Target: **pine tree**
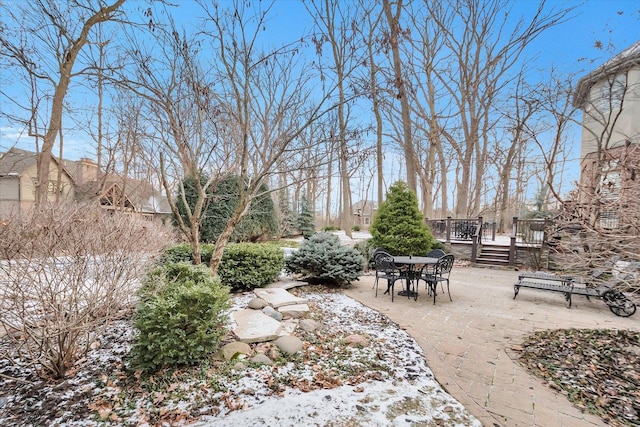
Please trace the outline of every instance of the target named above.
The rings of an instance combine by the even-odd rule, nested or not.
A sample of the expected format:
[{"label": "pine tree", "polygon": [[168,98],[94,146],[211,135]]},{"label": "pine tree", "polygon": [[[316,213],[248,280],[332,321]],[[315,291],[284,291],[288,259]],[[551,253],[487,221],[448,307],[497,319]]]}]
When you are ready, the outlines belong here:
[{"label": "pine tree", "polygon": [[314,211],[311,204],[305,196],[302,196],[300,203],[300,210],[298,216],[298,229],[303,236],[303,237],[307,238],[314,234],[315,232]]},{"label": "pine tree", "polygon": [[408,187],[406,183],[399,181],[392,185],[387,193],[386,198],[377,211],[370,229],[372,236],[371,243],[372,247],[379,247],[385,249],[394,255],[425,255],[434,245],[435,241],[429,229],[424,220],[423,214],[419,210],[417,197]]},{"label": "pine tree", "polygon": [[287,189],[280,189],[279,194],[278,203],[280,232],[281,236],[285,237],[293,235],[297,230],[297,216],[290,206],[289,193]]}]

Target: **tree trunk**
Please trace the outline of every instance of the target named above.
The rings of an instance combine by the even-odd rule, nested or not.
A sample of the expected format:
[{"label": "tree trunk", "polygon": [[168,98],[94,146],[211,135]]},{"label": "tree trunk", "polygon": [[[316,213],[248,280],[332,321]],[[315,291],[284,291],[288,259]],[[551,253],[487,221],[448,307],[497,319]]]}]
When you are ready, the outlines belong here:
[{"label": "tree trunk", "polygon": [[416,165],[416,157],[415,150],[412,139],[412,126],[410,112],[409,99],[406,92],[406,86],[402,70],[402,60],[400,56],[399,46],[400,30],[399,18],[403,7],[402,0],[398,0],[397,4],[397,8],[394,16],[391,10],[390,0],[383,0],[383,7],[389,26],[390,34],[389,41],[392,54],[394,74],[394,85],[397,91],[396,98],[400,100],[403,135],[403,139],[402,146],[404,150],[407,183],[410,190],[417,194]]},{"label": "tree trunk", "polygon": [[68,90],[71,79],[71,73],[76,59],[79,53],[87,41],[88,35],[93,26],[109,20],[114,12],[123,4],[125,0],[116,0],[112,5],[103,7],[88,19],[84,24],[80,34],[77,39],[72,42],[67,51],[65,57],[61,59],[59,79],[55,89],[51,105],[51,113],[47,129],[43,139],[43,143],[41,152],[36,161],[37,167],[36,204],[40,204],[47,201],[47,191],[49,179],[49,172],[53,146],[55,142],[57,133],[61,130],[62,118],[62,113],[64,105],[64,99]]},{"label": "tree trunk", "polygon": [[237,206],[226,224],[224,229],[216,241],[215,247],[211,257],[210,268],[213,275],[217,275],[221,262],[224,250],[235,228],[239,222],[246,213],[250,204],[250,199],[247,193],[242,191]]}]

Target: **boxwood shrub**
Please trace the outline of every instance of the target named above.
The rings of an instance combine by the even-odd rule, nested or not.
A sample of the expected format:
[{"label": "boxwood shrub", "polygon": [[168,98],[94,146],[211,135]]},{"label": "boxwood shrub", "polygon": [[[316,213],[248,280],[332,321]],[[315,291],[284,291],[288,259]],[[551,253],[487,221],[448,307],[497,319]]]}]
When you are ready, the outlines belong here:
[{"label": "boxwood shrub", "polygon": [[[166,249],[160,258],[158,264],[161,265],[171,263],[175,263],[186,262],[193,263],[193,258],[190,243],[182,243],[170,247]],[[214,246],[213,244],[201,244],[201,260],[203,265],[209,265],[211,257],[213,252]]]},{"label": "boxwood shrub", "polygon": [[223,284],[224,284],[235,290],[249,290],[263,287],[276,280],[284,267],[284,257],[282,249],[278,245],[267,243],[238,243],[236,244],[229,244],[225,248],[218,273]]},{"label": "boxwood shrub", "polygon": [[226,327],[228,320],[227,312],[230,305],[230,299],[228,289],[220,283],[219,279],[212,277],[207,266],[196,266],[186,263],[171,263],[154,269],[149,275],[140,291],[141,298],[134,317],[134,324],[140,332],[133,344],[132,355],[133,367],[148,371],[154,371],[167,366],[189,365],[197,363],[219,349],[220,342],[227,332]]}]

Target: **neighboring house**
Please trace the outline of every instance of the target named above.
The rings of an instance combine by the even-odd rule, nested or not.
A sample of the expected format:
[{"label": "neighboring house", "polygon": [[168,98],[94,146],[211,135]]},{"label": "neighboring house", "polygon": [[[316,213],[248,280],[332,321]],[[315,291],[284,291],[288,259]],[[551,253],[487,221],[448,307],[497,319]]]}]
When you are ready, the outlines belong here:
[{"label": "neighboring house", "polygon": [[[13,148],[0,156],[0,218],[6,217],[12,212],[28,209],[35,204],[36,196],[37,173],[36,154],[31,152]],[[49,199],[54,200],[75,200],[75,183],[70,173],[56,158],[52,157],[50,163],[48,185]],[[60,171],[60,180],[57,179]]]},{"label": "neighboring house", "polygon": [[377,202],[369,200],[362,200],[355,203],[352,208],[352,224],[361,226],[362,229],[367,230],[370,226],[372,222],[378,207]]},{"label": "neighboring house", "polygon": [[[84,158],[78,161],[70,161],[66,160],[62,162],[62,184],[61,195],[67,200],[86,201],[94,199],[98,201],[104,209],[119,210],[149,217],[169,217],[172,211],[165,196],[146,182],[110,174],[99,176],[97,164],[89,159]],[[35,197],[36,153],[22,150],[12,149],[0,157],[0,218],[17,209],[28,209],[35,204]],[[53,157],[50,175],[50,188],[55,191],[58,171],[58,161]]]},{"label": "neighboring house", "polygon": [[581,167],[579,203],[583,206],[590,206],[590,215],[596,215],[602,228],[616,228],[620,226],[621,214],[631,203],[636,210],[640,191],[640,42],[637,42],[579,80],[573,102],[578,107],[583,111],[583,126],[581,142]]}]

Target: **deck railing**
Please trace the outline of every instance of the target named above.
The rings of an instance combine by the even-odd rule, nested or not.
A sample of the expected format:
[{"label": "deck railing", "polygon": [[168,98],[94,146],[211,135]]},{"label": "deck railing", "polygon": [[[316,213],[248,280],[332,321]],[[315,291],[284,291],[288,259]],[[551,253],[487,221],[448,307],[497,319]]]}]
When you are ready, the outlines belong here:
[{"label": "deck railing", "polygon": [[[484,222],[481,216],[477,218],[453,218],[425,220],[431,229],[432,233],[435,237],[448,243],[453,242],[470,242],[472,246],[471,251],[471,262],[475,262],[482,245],[496,240],[497,222]],[[516,245],[524,245],[534,247],[541,247],[546,243],[549,230],[553,222],[549,219],[520,219],[514,216],[510,238],[510,264],[515,265],[516,253]]]},{"label": "deck railing", "polygon": [[426,220],[427,224],[430,228],[434,237],[449,242],[452,240],[459,241],[472,241],[475,235],[478,235],[482,241],[496,241],[497,222],[483,222],[482,217],[470,219],[469,218],[459,219],[449,217],[445,219]]}]

